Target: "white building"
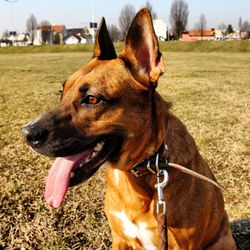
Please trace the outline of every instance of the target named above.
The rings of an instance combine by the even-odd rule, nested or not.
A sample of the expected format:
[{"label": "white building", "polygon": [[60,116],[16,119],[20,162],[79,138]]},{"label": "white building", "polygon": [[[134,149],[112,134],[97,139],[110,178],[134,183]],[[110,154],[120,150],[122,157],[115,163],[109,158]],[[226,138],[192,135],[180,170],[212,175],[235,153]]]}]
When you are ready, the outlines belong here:
[{"label": "white building", "polygon": [[10,33],[6,35],[1,39],[0,40],[0,47],[17,46],[27,46],[31,44],[31,42],[29,34],[23,33],[19,33],[19,34],[16,32],[10,32]]},{"label": "white building", "polygon": [[84,38],[79,34],[75,35],[71,34],[73,35],[67,35],[64,39],[64,43],[68,45],[77,44],[84,44],[88,42],[86,38]]},{"label": "white building", "polygon": [[34,32],[34,38],[33,45],[38,45],[38,46],[42,44],[42,30],[40,29],[36,29]]},{"label": "white building", "polygon": [[163,20],[159,19],[155,19],[154,21],[153,19],[153,24],[155,31],[157,37],[159,41],[164,41],[166,38],[167,25]]},{"label": "white building", "polygon": [[19,34],[17,35],[15,40],[13,44],[15,46],[27,46],[31,44],[31,40],[29,35],[24,33]]}]

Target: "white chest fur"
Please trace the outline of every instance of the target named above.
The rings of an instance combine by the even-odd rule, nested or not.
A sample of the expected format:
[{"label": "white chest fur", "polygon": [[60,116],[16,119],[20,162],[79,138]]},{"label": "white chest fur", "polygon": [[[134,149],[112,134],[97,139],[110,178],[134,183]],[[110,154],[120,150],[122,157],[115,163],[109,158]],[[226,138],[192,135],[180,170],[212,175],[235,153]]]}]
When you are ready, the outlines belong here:
[{"label": "white chest fur", "polygon": [[147,223],[143,222],[133,223],[127,216],[124,210],[123,210],[120,212],[111,211],[110,213],[115,216],[121,220],[124,234],[128,237],[135,239],[135,238],[139,239],[144,249],[149,250],[156,250],[157,248],[154,244],[152,239],[153,235],[152,232],[147,229]]}]

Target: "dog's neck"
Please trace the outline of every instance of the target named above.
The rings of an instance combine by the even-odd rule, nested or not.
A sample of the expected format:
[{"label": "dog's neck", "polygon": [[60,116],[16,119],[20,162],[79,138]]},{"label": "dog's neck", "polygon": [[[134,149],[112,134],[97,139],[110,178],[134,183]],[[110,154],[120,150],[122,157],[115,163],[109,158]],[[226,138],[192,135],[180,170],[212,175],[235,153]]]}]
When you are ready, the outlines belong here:
[{"label": "dog's neck", "polygon": [[[118,162],[112,163],[111,164],[107,171],[108,185],[112,182],[112,186],[115,184],[118,188],[122,188],[123,182],[126,183],[126,186],[131,188],[131,192],[138,196],[137,198],[147,201],[151,200],[153,195],[155,191],[155,184],[156,176],[152,175],[146,175],[142,177],[137,178],[130,173],[130,169],[137,164],[144,161],[146,159],[148,159],[157,153],[161,146],[164,142],[170,145],[172,133],[171,128],[171,121],[167,119],[169,119],[168,108],[169,110],[169,104],[164,101],[160,95],[156,92],[152,92],[152,97],[151,101],[152,107],[151,111],[152,113],[152,120],[147,122],[152,128],[150,134],[149,132],[143,136],[139,136],[140,140],[144,140],[145,141],[138,141],[136,135],[134,139],[134,143],[129,142],[130,148],[126,148],[126,145],[124,151],[121,155]],[[134,148],[131,148],[131,145],[134,145]],[[159,121],[156,124],[155,121]],[[170,142],[165,141],[166,139]],[[138,146],[138,142],[140,143]],[[144,147],[140,146],[143,145]]]},{"label": "dog's neck", "polygon": [[[151,201],[156,190],[155,191],[156,175],[148,175],[138,178],[132,175],[129,170],[135,165],[155,154],[164,141],[169,146],[169,160],[187,167],[191,165],[189,164],[198,152],[195,145],[194,139],[190,136],[185,127],[175,116],[171,114],[169,110],[170,104],[164,101],[156,91],[153,96],[154,109],[153,113],[152,120],[147,122],[144,126],[155,124],[150,131],[152,132],[130,139],[134,140],[133,143],[129,143],[130,147],[126,148],[126,145],[124,151],[121,155],[118,162],[113,163],[107,168],[108,186],[111,185],[121,193],[123,185],[131,190],[124,190],[125,194],[130,193],[134,195],[133,199],[144,200],[143,202]],[[179,184],[186,180],[184,175],[174,169],[169,169],[169,186],[176,182],[173,180],[178,180]],[[127,197],[128,201],[126,202],[131,202],[130,197]]]},{"label": "dog's neck", "polygon": [[169,124],[168,119],[168,114],[169,104],[165,102],[159,94],[152,89],[150,96],[150,104],[151,108],[149,109],[151,113],[148,117],[151,119],[146,119],[144,124],[144,128],[137,132],[130,135],[125,140],[121,154],[117,162],[111,164],[117,169],[128,172],[132,167],[146,159],[148,159],[156,153],[160,148],[167,138],[167,140],[171,137],[171,133]]}]

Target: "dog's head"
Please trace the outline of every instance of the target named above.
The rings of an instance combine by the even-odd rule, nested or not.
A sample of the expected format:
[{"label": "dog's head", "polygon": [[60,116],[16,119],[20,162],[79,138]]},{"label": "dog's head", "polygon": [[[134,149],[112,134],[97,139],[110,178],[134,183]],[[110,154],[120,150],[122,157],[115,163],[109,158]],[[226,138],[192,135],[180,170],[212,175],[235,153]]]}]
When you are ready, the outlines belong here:
[{"label": "dog's head", "polygon": [[126,165],[144,148],[140,147],[152,139],[152,131],[152,106],[154,101],[152,97],[159,77],[164,71],[163,63],[156,36],[154,32],[150,12],[146,9],[142,9],[135,17],[129,29],[126,39],[124,48],[118,58],[108,33],[104,18],[98,30],[92,60],[85,66],[81,68],[68,78],[63,87],[60,105],[35,119],[23,129],[23,134],[28,144],[36,151],[44,155],[58,157],[55,161],[49,175],[46,188],[46,200],[54,207],[60,206],[69,185],[75,185],[92,176],[101,165],[107,161],[114,162],[119,161],[125,154],[127,160]]}]

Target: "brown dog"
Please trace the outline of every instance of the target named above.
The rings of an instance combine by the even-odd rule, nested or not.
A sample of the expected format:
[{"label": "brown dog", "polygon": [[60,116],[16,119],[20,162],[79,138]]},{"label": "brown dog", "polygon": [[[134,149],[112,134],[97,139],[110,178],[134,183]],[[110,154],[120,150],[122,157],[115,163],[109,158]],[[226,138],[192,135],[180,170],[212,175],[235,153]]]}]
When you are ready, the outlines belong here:
[{"label": "brown dog", "polygon": [[[65,82],[60,106],[42,115],[23,129],[23,133],[28,143],[38,152],[45,155],[58,157],[55,161],[49,174],[46,187],[45,196],[47,203],[54,207],[60,207],[69,186],[75,185],[87,179],[95,173],[99,167],[105,163],[107,171],[107,190],[105,202],[105,211],[109,221],[113,237],[113,249],[158,249],[158,227],[155,208],[157,197],[157,193],[155,188],[156,176],[145,168],[143,162],[158,153],[162,155],[167,152],[160,153],[163,144],[167,144],[169,148],[168,157],[170,161],[182,165],[211,179],[215,178],[206,163],[200,155],[193,139],[184,126],[169,110],[170,104],[165,102],[155,90],[159,76],[164,73],[164,67],[156,36],[153,29],[150,13],[147,9],[142,9],[136,16],[131,25],[127,35],[124,48],[121,54],[117,57],[106,27],[104,19],[101,24],[97,35],[93,58],[88,64],[77,71]],[[164,196],[167,206],[168,230],[169,249],[223,249],[227,250],[236,249],[229,226],[228,217],[224,209],[222,193],[218,188],[206,182],[171,168],[169,172],[169,181],[167,186],[164,190]]]}]

